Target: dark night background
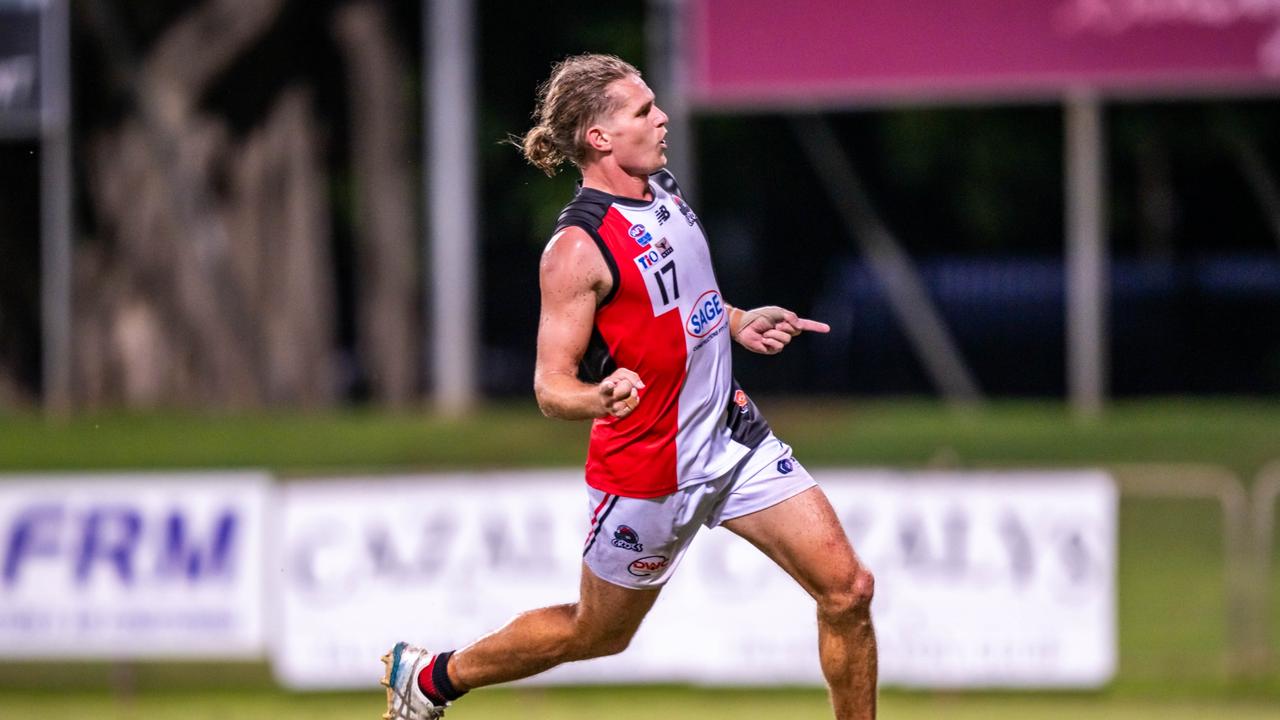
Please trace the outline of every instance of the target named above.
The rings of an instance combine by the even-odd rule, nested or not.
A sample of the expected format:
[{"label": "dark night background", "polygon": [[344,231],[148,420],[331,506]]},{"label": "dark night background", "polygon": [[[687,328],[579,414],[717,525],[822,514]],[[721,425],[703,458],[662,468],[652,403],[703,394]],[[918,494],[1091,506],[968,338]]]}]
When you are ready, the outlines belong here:
[{"label": "dark night background", "polygon": [[[1236,159],[1240,142],[1275,176],[1280,170],[1280,100],[1267,98],[1108,103],[1107,122],[1112,284],[1111,325],[1112,390],[1116,395],[1280,393],[1280,240]],[[1062,111],[1056,104],[866,110],[828,115],[886,224],[913,256],[984,392],[1001,396],[1060,396],[1064,393]],[[832,336],[807,338],[777,359],[736,354],[738,378],[758,392],[845,392],[862,395],[934,393],[861,257],[780,114],[701,116],[696,121],[698,193],[691,199],[709,233],[725,298],[738,305],[781,304],[832,323]],[[583,51],[615,52],[644,69],[644,3],[510,3],[478,2],[479,103],[484,381],[491,396],[529,393],[537,322],[537,263],[543,244],[576,179],[571,170],[549,181],[501,140],[528,127],[535,88],[558,58]],[[310,87],[326,134],[342,344],[353,343],[349,258],[354,212],[349,199],[347,92],[330,20],[337,3],[292,1],[267,36],[224,77],[204,101],[241,133],[255,126],[281,88],[301,81]],[[38,390],[38,144],[6,140],[0,144],[0,353],[30,392]],[[73,25],[76,144],[129,113],[127,97],[102,70],[104,51],[77,12]],[[139,53],[191,2],[117,2],[124,47]],[[397,33],[415,69],[403,82],[420,113],[420,23],[418,2],[393,3]],[[84,200],[82,156],[77,154],[78,243],[94,242],[94,219]],[[358,377],[343,392],[358,399]]]}]

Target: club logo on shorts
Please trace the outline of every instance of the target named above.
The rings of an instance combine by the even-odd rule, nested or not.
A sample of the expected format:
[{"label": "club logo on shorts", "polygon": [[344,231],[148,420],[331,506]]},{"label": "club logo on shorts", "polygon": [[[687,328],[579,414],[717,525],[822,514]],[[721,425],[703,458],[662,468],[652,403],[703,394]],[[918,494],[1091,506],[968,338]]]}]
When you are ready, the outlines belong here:
[{"label": "club logo on shorts", "polygon": [[648,232],[643,224],[636,224],[631,226],[628,232],[629,236],[635,240],[640,246],[646,246],[650,244],[652,240],[652,236]]},{"label": "club logo on shorts", "polygon": [[740,408],[739,412],[742,414],[746,414],[748,410],[747,406],[749,401],[747,395],[743,390],[739,389],[735,392],[733,400],[736,405]]},{"label": "club logo on shorts", "polygon": [[614,532],[614,537],[611,543],[616,547],[637,552],[643,551],[643,546],[640,542],[638,534],[628,526],[624,525],[619,525]]},{"label": "club logo on shorts", "polygon": [[634,576],[639,577],[648,577],[663,570],[669,566],[670,562],[667,556],[655,555],[638,559],[629,564],[628,568],[628,572]]},{"label": "club logo on shorts", "polygon": [[795,468],[794,461],[790,458],[782,458],[777,463],[777,469],[780,474],[790,474]]}]

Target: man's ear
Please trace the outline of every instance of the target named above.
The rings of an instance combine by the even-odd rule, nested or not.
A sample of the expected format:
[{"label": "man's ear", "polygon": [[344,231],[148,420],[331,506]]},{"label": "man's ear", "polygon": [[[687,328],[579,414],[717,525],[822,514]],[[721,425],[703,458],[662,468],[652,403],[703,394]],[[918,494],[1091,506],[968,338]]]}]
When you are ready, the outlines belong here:
[{"label": "man's ear", "polygon": [[606,129],[598,125],[593,125],[585,132],[585,138],[588,146],[598,152],[607,152],[611,150],[611,135]]}]

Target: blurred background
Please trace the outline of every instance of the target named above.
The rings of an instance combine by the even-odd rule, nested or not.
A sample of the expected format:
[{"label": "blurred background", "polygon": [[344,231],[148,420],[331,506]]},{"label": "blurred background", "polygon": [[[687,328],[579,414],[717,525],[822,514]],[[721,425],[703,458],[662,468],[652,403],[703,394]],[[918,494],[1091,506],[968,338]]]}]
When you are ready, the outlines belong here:
[{"label": "blurred background", "polygon": [[[264,469],[281,478],[580,466],[588,427],[542,420],[532,400],[538,257],[578,177],[572,168],[548,180],[505,141],[529,129],[535,90],[555,61],[579,52],[613,52],[639,67],[671,118],[671,165],[709,235],[724,296],[736,305],[780,304],[833,324],[831,335],[806,337],[776,358],[735,353],[735,373],[808,467],[953,470],[1104,468],[1119,488],[1114,589],[1118,669],[1106,683],[1074,691],[888,689],[886,717],[1280,716],[1274,521],[1280,422],[1280,9],[1261,3],[1095,0],[896,2],[661,0],[628,3],[344,0],[0,0],[0,467],[17,486],[47,473]],[[0,664],[0,717],[190,717],[370,716],[381,711],[377,694],[294,695],[279,689],[264,661],[61,660],[9,652]],[[724,718],[765,708],[822,718],[822,692],[808,687],[738,689],[645,687],[499,690],[451,711],[462,717],[682,714]],[[1,514],[10,582],[21,523]]]}]

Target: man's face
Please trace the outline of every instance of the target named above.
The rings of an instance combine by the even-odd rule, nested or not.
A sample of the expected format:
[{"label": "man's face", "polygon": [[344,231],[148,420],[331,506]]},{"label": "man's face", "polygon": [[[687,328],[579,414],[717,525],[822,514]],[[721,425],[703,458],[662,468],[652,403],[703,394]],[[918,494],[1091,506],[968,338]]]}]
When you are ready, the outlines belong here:
[{"label": "man's face", "polygon": [[609,88],[610,95],[619,98],[618,109],[599,125],[607,132],[611,145],[612,155],[618,166],[632,175],[647,175],[666,167],[665,143],[667,116],[654,102],[654,95],[641,78],[633,75],[613,82]]}]

